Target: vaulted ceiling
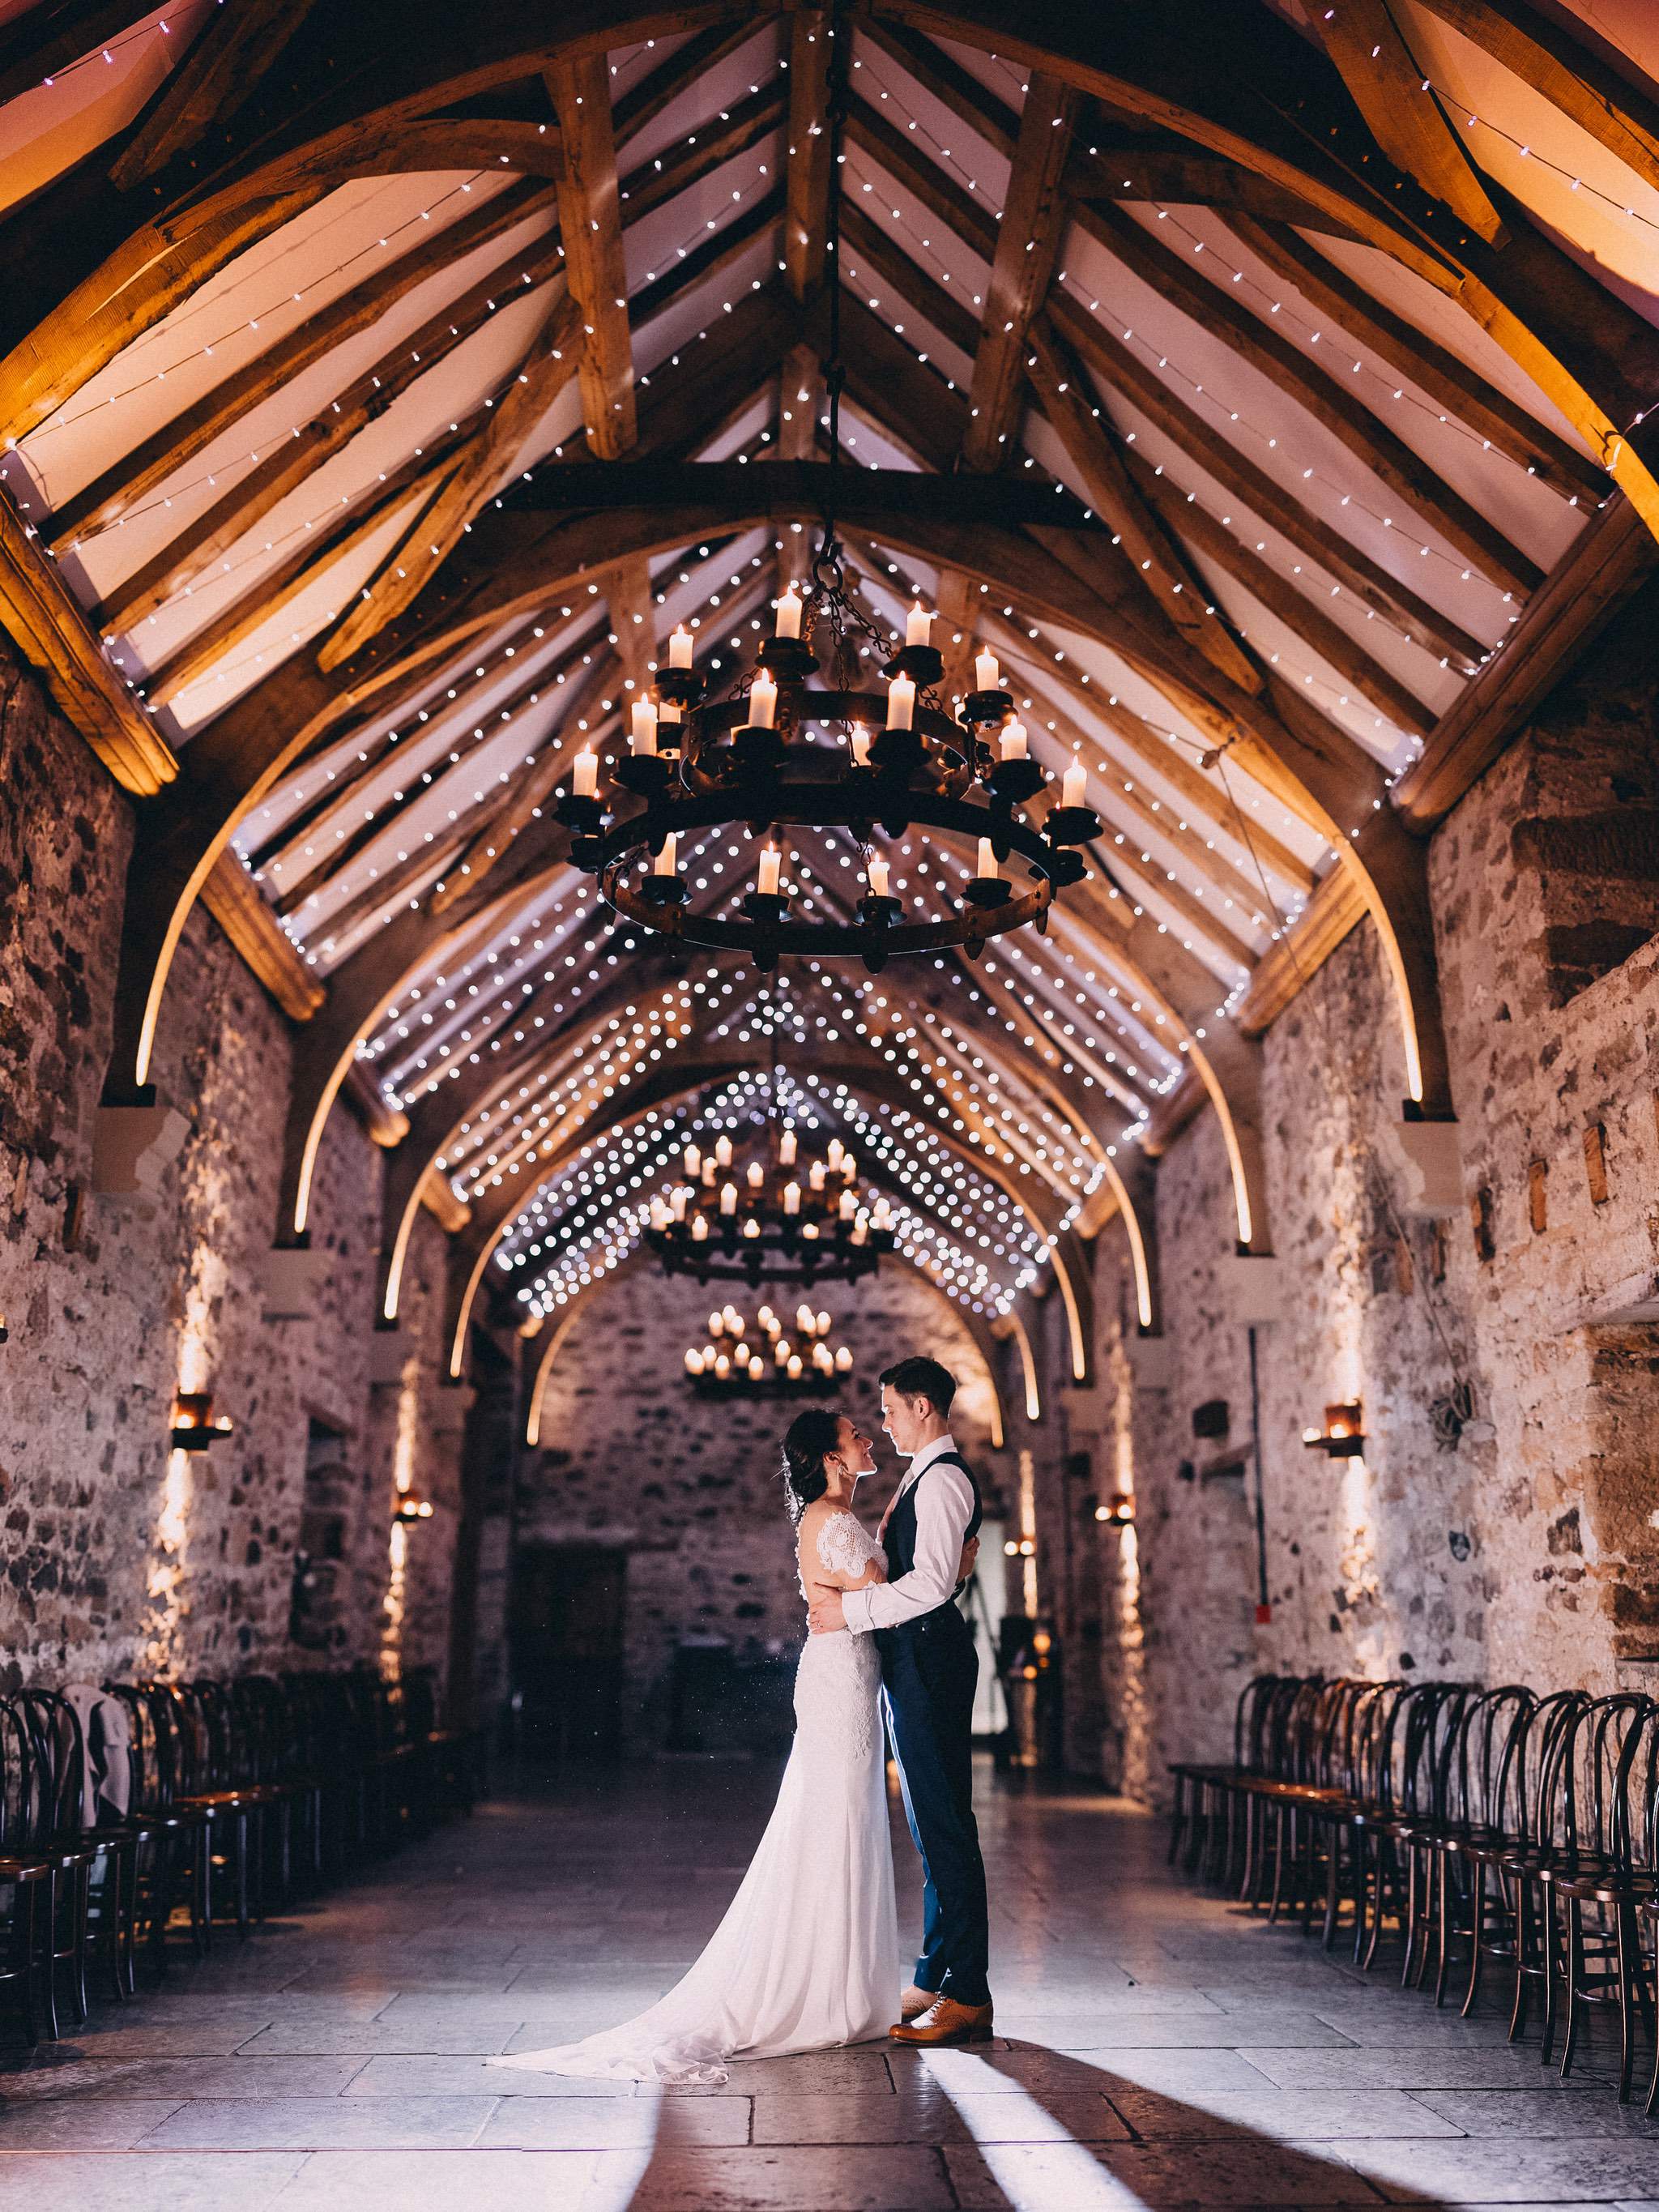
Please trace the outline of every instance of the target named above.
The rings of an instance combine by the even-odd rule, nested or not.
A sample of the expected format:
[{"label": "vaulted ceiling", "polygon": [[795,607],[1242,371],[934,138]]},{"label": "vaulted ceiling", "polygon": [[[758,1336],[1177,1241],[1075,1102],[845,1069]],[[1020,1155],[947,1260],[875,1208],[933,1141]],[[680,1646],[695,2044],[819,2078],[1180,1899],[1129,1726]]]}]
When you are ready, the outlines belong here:
[{"label": "vaulted ceiling", "polygon": [[[1428,1114],[1449,1110],[1421,843],[1591,618],[1650,559],[1659,503],[1646,409],[1659,390],[1659,18],[1638,0],[1573,9],[1463,0],[1127,0],[1108,9],[967,5],[546,7],[194,0],[148,15],[91,0],[0,1],[0,614],[139,805],[111,1096],[143,1081],[178,933],[204,897],[300,1024],[284,1225],[303,1230],[320,1129],[345,1085],[388,1146],[387,1310],[422,1197],[461,1240],[457,1339],[482,1282],[554,1313],[623,1261],[687,1130],[761,1109],[752,1073],[778,1059],[799,1116],[842,1134],[906,1205],[906,1251],[967,1312],[988,1323],[1054,1267],[1082,1359],[1077,1237],[1123,1217],[1147,1318],[1155,1289],[1135,1211],[1147,1157],[1195,1105],[1222,1115],[1243,1244],[1263,1244],[1251,1042],[1347,927],[1370,915],[1392,973],[1407,1088]],[[718,678],[757,641],[782,581],[805,573],[823,496],[826,301],[839,284],[847,363],[842,532],[867,612],[893,627],[913,592],[939,609],[951,689],[977,643],[998,652],[1045,766],[1081,760],[1106,830],[1046,936],[866,973],[813,961],[761,978],[729,956],[687,960],[617,927],[575,869],[550,801],[584,741],[609,760],[677,623]],[[849,901],[847,852],[803,835],[790,860],[796,896],[833,915]],[[926,912],[961,872],[947,838],[893,848],[906,896]],[[755,848],[741,831],[682,855],[707,902],[743,889]],[[825,121],[834,38],[850,42],[845,160],[834,173]]]}]

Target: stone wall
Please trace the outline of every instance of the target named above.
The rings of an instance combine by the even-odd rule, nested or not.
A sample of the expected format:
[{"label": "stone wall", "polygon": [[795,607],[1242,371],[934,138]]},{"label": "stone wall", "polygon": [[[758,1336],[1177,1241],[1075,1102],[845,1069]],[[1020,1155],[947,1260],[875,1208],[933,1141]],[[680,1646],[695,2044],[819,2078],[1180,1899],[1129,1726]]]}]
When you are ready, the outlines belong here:
[{"label": "stone wall", "polygon": [[[152,1671],[215,1672],[379,1657],[398,1644],[409,1663],[444,1660],[459,1439],[438,1384],[444,1239],[423,1217],[404,1294],[408,1378],[371,1387],[380,1155],[344,1112],[331,1118],[319,1163],[313,1235],[330,1259],[310,1318],[266,1317],[290,1048],[289,1025],[199,905],[186,928],[162,1012],[153,1068],[159,1099],[180,1109],[178,1149],[149,1194],[114,1198],[92,1189],[98,1099],[109,1047],[132,811],[89,751],[13,665],[0,662],[0,1303],[10,1334],[0,1354],[0,1652],[8,1677],[52,1680]],[[309,1441],[327,1462],[341,1557],[328,1565],[330,1628],[319,1644],[291,1638]],[[399,1622],[385,1611],[392,1573],[390,1498],[399,1460],[439,1510],[410,1536]],[[168,1418],[175,1391],[204,1389],[235,1431],[202,1454],[170,1450]]]},{"label": "stone wall", "polygon": [[[1240,1303],[1226,1165],[1215,1117],[1201,1114],[1158,1164],[1156,1212],[1164,1304],[1162,1340],[1142,1340],[1127,1326],[1121,1232],[1098,1240],[1097,1358],[1113,1424],[1129,1437],[1138,1504],[1139,1619],[1106,1642],[1106,1699],[1143,1699],[1156,1793],[1164,1758],[1223,1753],[1237,1686],[1260,1668],[1653,1686],[1659,1624],[1659,1330],[1627,1316],[1659,1279],[1659,842],[1653,830],[1659,609],[1650,591],[1435,835],[1430,877],[1462,1158],[1462,1203],[1443,1219],[1415,1218],[1395,1128],[1405,1086],[1397,1028],[1372,927],[1356,929],[1267,1036],[1262,1052],[1266,1180],[1277,1273],[1273,1318],[1255,1331],[1268,1619],[1260,1620],[1250,1340]],[[1299,1442],[1328,1402],[1362,1401],[1368,1442],[1362,1458],[1328,1459]],[[1459,1382],[1471,1393],[1473,1421],[1455,1444],[1437,1438],[1431,1410]],[[1229,1409],[1224,1438],[1195,1438],[1193,1410],[1218,1399]],[[1586,911],[1583,871],[1597,871],[1606,895],[1598,915]]]},{"label": "stone wall", "polygon": [[[633,1748],[660,1743],[668,1731],[670,1684],[677,1644],[692,1636],[793,1655],[802,1634],[802,1604],[778,1469],[779,1440],[796,1407],[771,1397],[710,1406],[693,1395],[683,1367],[685,1346],[703,1338],[711,1306],[726,1302],[722,1292],[641,1268],[599,1294],[574,1322],[550,1377],[542,1407],[539,1450],[526,1455],[515,1520],[520,1543],[611,1546],[626,1552],[624,1728]],[[1010,1455],[990,1449],[989,1381],[971,1338],[946,1304],[907,1271],[889,1266],[872,1284],[817,1286],[812,1299],[834,1316],[832,1342],[846,1341],[856,1361],[843,1401],[875,1438],[880,1472],[860,1493],[860,1511],[873,1524],[902,1467],[880,1431],[876,1378],[883,1366],[914,1350],[941,1358],[959,1378],[952,1428],[988,1492],[1007,1487]],[[744,1292],[732,1300],[752,1323],[758,1300]],[[797,1299],[774,1299],[786,1323]]]}]

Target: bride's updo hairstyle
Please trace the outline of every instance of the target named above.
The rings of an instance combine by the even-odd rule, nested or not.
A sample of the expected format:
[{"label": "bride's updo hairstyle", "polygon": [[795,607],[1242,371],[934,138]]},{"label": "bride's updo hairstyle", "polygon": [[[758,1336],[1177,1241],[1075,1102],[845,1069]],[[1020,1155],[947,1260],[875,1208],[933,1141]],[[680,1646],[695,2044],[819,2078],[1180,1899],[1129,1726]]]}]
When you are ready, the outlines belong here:
[{"label": "bride's updo hairstyle", "polygon": [[806,1507],[824,1494],[829,1486],[823,1465],[825,1456],[836,1449],[839,1440],[841,1414],[836,1409],[813,1407],[800,1413],[792,1423],[783,1440],[781,1462],[787,1511],[793,1524],[799,1522]]}]

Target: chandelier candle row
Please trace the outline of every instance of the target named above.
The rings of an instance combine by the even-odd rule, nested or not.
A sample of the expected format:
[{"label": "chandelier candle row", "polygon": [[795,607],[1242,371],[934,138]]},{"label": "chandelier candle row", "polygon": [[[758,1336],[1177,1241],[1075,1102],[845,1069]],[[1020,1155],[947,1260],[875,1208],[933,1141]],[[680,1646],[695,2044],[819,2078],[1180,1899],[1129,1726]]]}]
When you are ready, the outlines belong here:
[{"label": "chandelier candle row", "polygon": [[[556,811],[573,833],[571,855],[622,919],[691,945],[744,951],[764,974],[784,955],[854,957],[878,973],[890,955],[960,947],[972,959],[988,939],[1031,922],[1042,930],[1055,893],[1088,872],[1079,848],[1100,835],[1081,763],[1066,768],[1058,788],[1035,757],[994,653],[975,655],[973,690],[950,711],[939,696],[944,658],[930,640],[934,617],[917,600],[908,611],[902,647],[884,636],[851,600],[834,538],[827,537],[804,595],[792,582],[775,603],[775,630],[724,698],[714,699],[693,665],[693,639],[683,624],[673,632],[654,694],[632,705],[629,750],[616,768],[615,784],[642,803],[623,814],[599,795],[597,753],[581,750]],[[894,842],[917,830],[939,833],[975,856],[968,879],[928,909],[892,881],[892,858],[873,844],[878,828]],[[751,888],[694,904],[685,864],[703,837],[742,832],[752,842]],[[793,830],[813,845],[819,895],[809,912],[786,878],[782,836]],[[855,858],[862,885],[855,899],[834,898],[837,865]],[[887,682],[884,698],[860,689],[859,662],[875,657]],[[916,873],[942,892],[946,878],[934,854]],[[830,679],[816,684],[826,646]],[[1022,884],[1003,872],[1012,860],[1024,872]]]},{"label": "chandelier candle row", "polygon": [[794,1126],[769,1124],[766,1150],[739,1164],[730,1133],[721,1132],[709,1149],[689,1142],[682,1156],[683,1179],[667,1196],[653,1196],[646,1241],[669,1273],[689,1272],[705,1280],[715,1276],[743,1276],[757,1283],[765,1275],[859,1277],[875,1271],[881,1256],[894,1249],[896,1236],[890,1205],[881,1194],[862,1201],[856,1188],[858,1163],[839,1138],[832,1139],[823,1158],[802,1161]]},{"label": "chandelier candle row", "polygon": [[833,1323],[828,1311],[817,1311],[803,1303],[797,1308],[793,1338],[785,1333],[784,1324],[769,1304],[759,1306],[754,1332],[732,1304],[709,1315],[708,1341],[688,1348],[684,1355],[685,1371],[695,1386],[714,1394],[764,1391],[829,1391],[854,1368],[853,1354],[844,1343],[832,1351],[827,1340]]}]

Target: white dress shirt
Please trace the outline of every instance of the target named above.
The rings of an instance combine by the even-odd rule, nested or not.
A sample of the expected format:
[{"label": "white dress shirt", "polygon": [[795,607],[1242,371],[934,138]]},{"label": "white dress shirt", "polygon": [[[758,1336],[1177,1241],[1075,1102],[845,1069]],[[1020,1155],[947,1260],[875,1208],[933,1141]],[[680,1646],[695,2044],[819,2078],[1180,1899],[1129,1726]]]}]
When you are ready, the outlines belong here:
[{"label": "white dress shirt", "polygon": [[[933,1610],[951,1599],[956,1586],[966,1532],[974,1508],[973,1491],[963,1470],[955,1465],[940,1468],[916,1504],[916,1540],[913,1568],[893,1582],[872,1584],[843,1593],[843,1611],[847,1628],[855,1633],[893,1626]],[[896,1498],[896,1504],[938,1458],[957,1451],[950,1434],[924,1445],[914,1456]]]}]

